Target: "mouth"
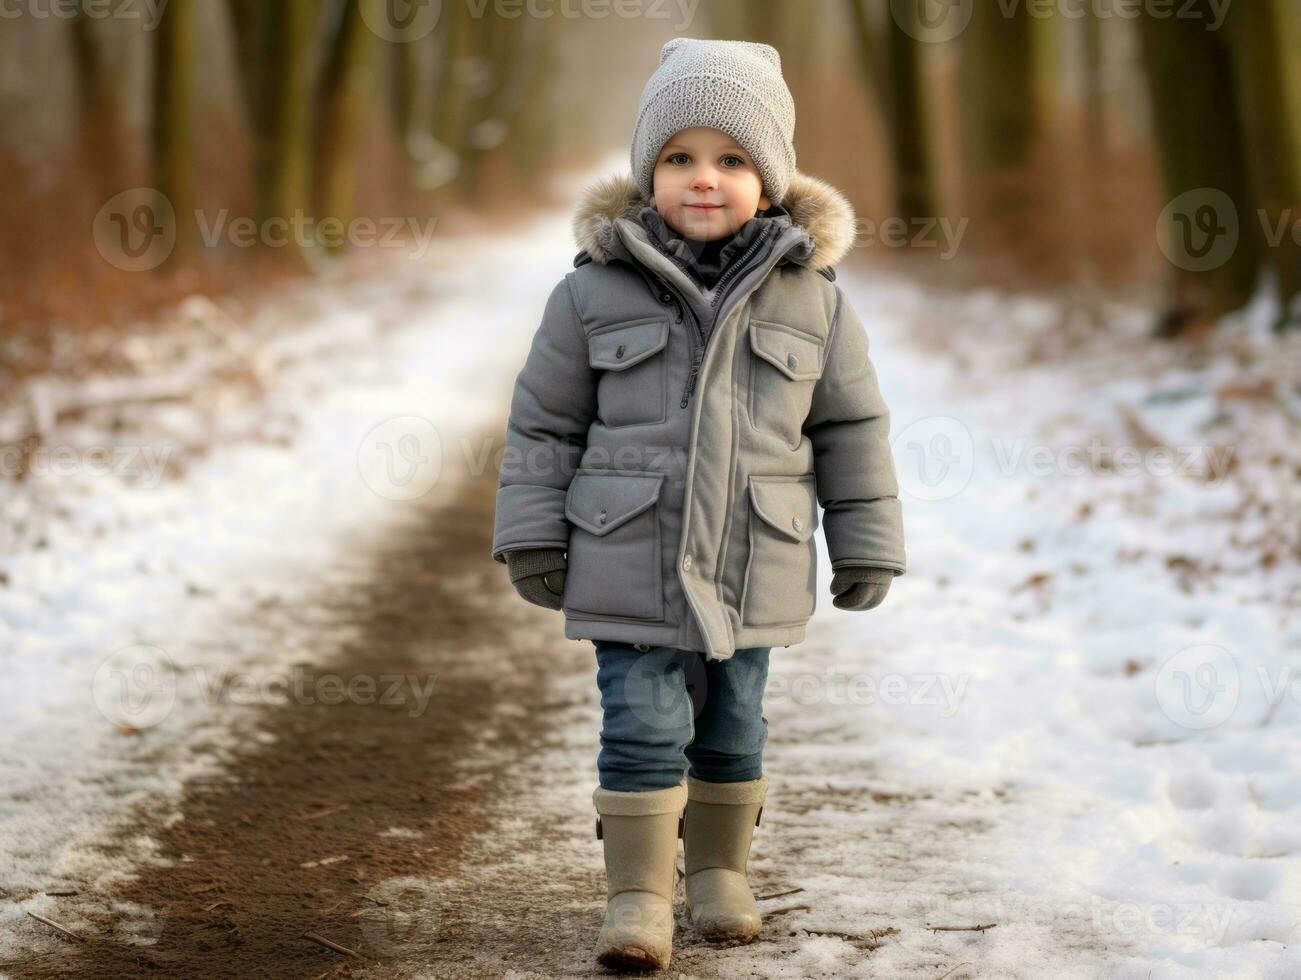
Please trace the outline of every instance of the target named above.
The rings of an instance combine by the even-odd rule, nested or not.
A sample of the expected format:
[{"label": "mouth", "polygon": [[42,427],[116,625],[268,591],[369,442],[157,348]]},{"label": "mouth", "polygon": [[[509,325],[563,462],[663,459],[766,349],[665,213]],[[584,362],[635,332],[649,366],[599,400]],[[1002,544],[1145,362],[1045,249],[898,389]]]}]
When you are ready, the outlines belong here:
[{"label": "mouth", "polygon": [[721,209],[722,204],[700,203],[695,204],[688,204],[687,207],[702,211],[711,211]]}]

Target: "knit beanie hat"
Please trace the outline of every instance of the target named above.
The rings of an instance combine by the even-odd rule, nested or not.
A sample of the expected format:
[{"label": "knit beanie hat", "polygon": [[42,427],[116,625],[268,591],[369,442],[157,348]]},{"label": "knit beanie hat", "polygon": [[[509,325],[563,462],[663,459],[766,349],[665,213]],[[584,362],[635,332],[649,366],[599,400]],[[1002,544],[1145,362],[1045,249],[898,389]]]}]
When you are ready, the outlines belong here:
[{"label": "knit beanie hat", "polygon": [[794,146],[795,111],[793,99],[782,75],[779,53],[769,44],[729,40],[703,40],[678,37],[662,46],[659,66],[645,86],[638,105],[631,152],[632,173],[645,199],[653,194],[653,168],[664,145],[677,131],[702,125],[727,133],[749,154],[760,173],[765,193],[774,205],[783,202],[796,162]]}]

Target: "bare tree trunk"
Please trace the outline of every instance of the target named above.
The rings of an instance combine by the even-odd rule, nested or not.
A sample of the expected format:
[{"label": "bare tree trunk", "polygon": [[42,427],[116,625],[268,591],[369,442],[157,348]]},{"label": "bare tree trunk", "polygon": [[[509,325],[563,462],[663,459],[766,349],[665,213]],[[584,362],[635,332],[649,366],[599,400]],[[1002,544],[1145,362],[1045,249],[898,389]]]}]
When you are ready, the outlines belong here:
[{"label": "bare tree trunk", "polygon": [[444,7],[442,18],[447,24],[447,33],[438,87],[438,106],[435,118],[435,137],[446,149],[454,166],[449,178],[459,182],[466,165],[468,114],[471,84],[473,80],[474,24],[466,4],[454,3]]},{"label": "bare tree trunk", "polygon": [[177,223],[175,248],[167,266],[185,263],[193,259],[196,241],[193,217],[196,203],[195,170],[194,87],[197,37],[196,26],[196,0],[171,0],[157,27],[153,97],[153,153],[154,187],[170,201]]},{"label": "bare tree trunk", "polygon": [[987,2],[974,4],[972,18],[961,39],[960,94],[963,110],[963,146],[965,167],[977,180],[1020,170],[1028,165],[1036,131],[1036,85],[1034,47],[1034,24],[1024,4],[1018,5],[1013,16],[1003,16],[999,2]]},{"label": "bare tree trunk", "polygon": [[[934,176],[927,147],[925,108],[920,51],[914,32],[910,34],[893,16],[887,18],[890,92],[890,128],[897,179],[896,193],[898,215],[908,220],[935,215]],[[915,17],[916,8],[906,5],[901,14],[906,13]]]},{"label": "bare tree trunk", "polygon": [[514,22],[491,13],[486,13],[475,22],[474,70],[467,110],[464,186],[472,196],[483,193],[482,176],[486,156],[505,139],[504,123],[498,111],[498,98],[505,86],[505,80],[509,73],[508,51],[515,26]]},{"label": "bare tree trunk", "polygon": [[528,68],[521,83],[523,91],[517,112],[518,122],[509,150],[513,171],[516,175],[529,176],[536,172],[551,149],[554,130],[551,107],[548,95],[554,83],[555,65],[553,55],[558,19],[531,18],[521,42]]},{"label": "bare tree trunk", "polygon": [[140,161],[125,140],[127,95],[119,78],[115,78],[104,69],[100,40],[96,36],[95,23],[82,11],[71,24],[74,55],[74,65],[81,109],[82,153],[90,179],[94,182],[96,197],[101,204],[126,188]]},{"label": "bare tree trunk", "polygon": [[1102,21],[1093,10],[1085,11],[1083,27],[1085,54],[1084,74],[1085,80],[1085,146],[1087,151],[1096,162],[1105,161],[1109,155],[1108,133],[1106,121],[1106,82],[1104,74],[1106,61],[1106,48]]},{"label": "bare tree trunk", "polygon": [[[889,137],[895,189],[895,215],[908,220],[934,215],[933,175],[926,143],[926,127],[920,56],[917,42],[893,16],[886,15],[882,39],[868,17],[862,0],[847,0],[858,51],[858,65],[869,95],[877,106]],[[915,9],[901,4],[897,15],[915,15]]]},{"label": "bare tree trunk", "polygon": [[231,8],[235,24],[246,111],[253,136],[256,204],[259,221],[274,217],[290,218],[298,211],[310,214],[312,167],[312,94],[314,49],[320,17],[320,0],[233,0]]},{"label": "bare tree trunk", "polygon": [[[363,19],[362,4],[373,4],[377,0],[347,0],[329,47],[322,80],[317,195],[320,219],[337,219],[345,228],[352,219],[356,187],[360,129],[368,107],[376,40]],[[339,243],[331,243],[331,247],[340,247]]]},{"label": "bare tree trunk", "polygon": [[1049,208],[1056,203],[1044,168],[1036,165],[1036,154],[1047,140],[1039,107],[1044,100],[1042,72],[1046,59],[1037,52],[1045,27],[1029,14],[1028,4],[1021,3],[1005,16],[1001,2],[991,1],[973,3],[971,19],[958,39],[956,104],[959,118],[962,210],[972,220],[971,251],[986,266],[983,275],[1008,283],[1028,283],[1061,277],[1063,243],[1047,231],[1055,219]]},{"label": "bare tree trunk", "polygon": [[[1252,204],[1247,163],[1243,150],[1244,129],[1234,96],[1236,81],[1229,45],[1221,33],[1205,29],[1211,14],[1208,3],[1203,3],[1203,18],[1183,17],[1158,18],[1146,10],[1139,19],[1152,101],[1157,140],[1168,201],[1180,203],[1170,210],[1166,254],[1171,261],[1174,301],[1157,328],[1158,336],[1176,336],[1198,322],[1204,325],[1245,304],[1252,297],[1259,266],[1258,241],[1250,224]],[[1236,247],[1230,245],[1234,228],[1239,230]]]},{"label": "bare tree trunk", "polygon": [[1243,119],[1251,181],[1258,210],[1252,213],[1250,222],[1263,237],[1267,256],[1277,275],[1284,311],[1277,326],[1289,325],[1287,306],[1301,294],[1301,245],[1288,232],[1290,223],[1301,220],[1298,210],[1301,206],[1301,121],[1296,100],[1290,100],[1287,59],[1301,59],[1301,54],[1288,44],[1288,17],[1297,17],[1283,0],[1259,0],[1233,8],[1229,18],[1237,82],[1238,107]]}]

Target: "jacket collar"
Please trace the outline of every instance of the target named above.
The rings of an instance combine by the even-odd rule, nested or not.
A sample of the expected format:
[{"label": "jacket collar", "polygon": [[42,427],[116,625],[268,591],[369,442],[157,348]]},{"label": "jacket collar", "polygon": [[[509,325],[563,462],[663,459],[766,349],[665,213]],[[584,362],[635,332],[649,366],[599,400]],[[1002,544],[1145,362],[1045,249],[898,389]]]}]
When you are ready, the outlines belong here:
[{"label": "jacket collar", "polygon": [[[779,207],[765,213],[773,216],[762,220],[787,222],[804,233],[787,252],[786,257],[815,271],[830,269],[846,255],[852,246],[856,229],[854,210],[847,198],[833,186],[815,177],[796,171],[789,182],[787,195]],[[649,204],[629,173],[599,179],[584,190],[573,219],[575,243],[597,263],[606,264],[613,259],[626,257],[628,253],[616,223],[620,218],[637,225],[638,212]]]}]

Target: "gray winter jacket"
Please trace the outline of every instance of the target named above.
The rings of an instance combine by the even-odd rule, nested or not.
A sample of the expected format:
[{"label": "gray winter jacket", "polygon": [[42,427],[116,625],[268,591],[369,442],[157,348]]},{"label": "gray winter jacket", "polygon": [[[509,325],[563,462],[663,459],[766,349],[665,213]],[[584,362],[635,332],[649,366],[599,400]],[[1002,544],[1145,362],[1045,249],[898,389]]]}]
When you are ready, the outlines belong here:
[{"label": "gray winter jacket", "polygon": [[551,292],[527,359],[515,382],[496,504],[492,557],[501,563],[512,549],[567,548],[568,563],[563,596],[566,637],[673,646],[723,660],[741,648],[799,643],[816,604],[816,530],[821,524],[834,570],[857,565],[905,572],[901,507],[888,437],[889,416],[870,360],[865,328],[835,282],[833,267],[852,247],[856,220],[847,198],[823,181],[797,172],[778,214],[750,219],[765,226],[711,290],[701,290],[677,258],[654,247],[636,216],[646,204],[631,176],[607,178],[586,189],[573,223],[580,251],[573,268]]}]

